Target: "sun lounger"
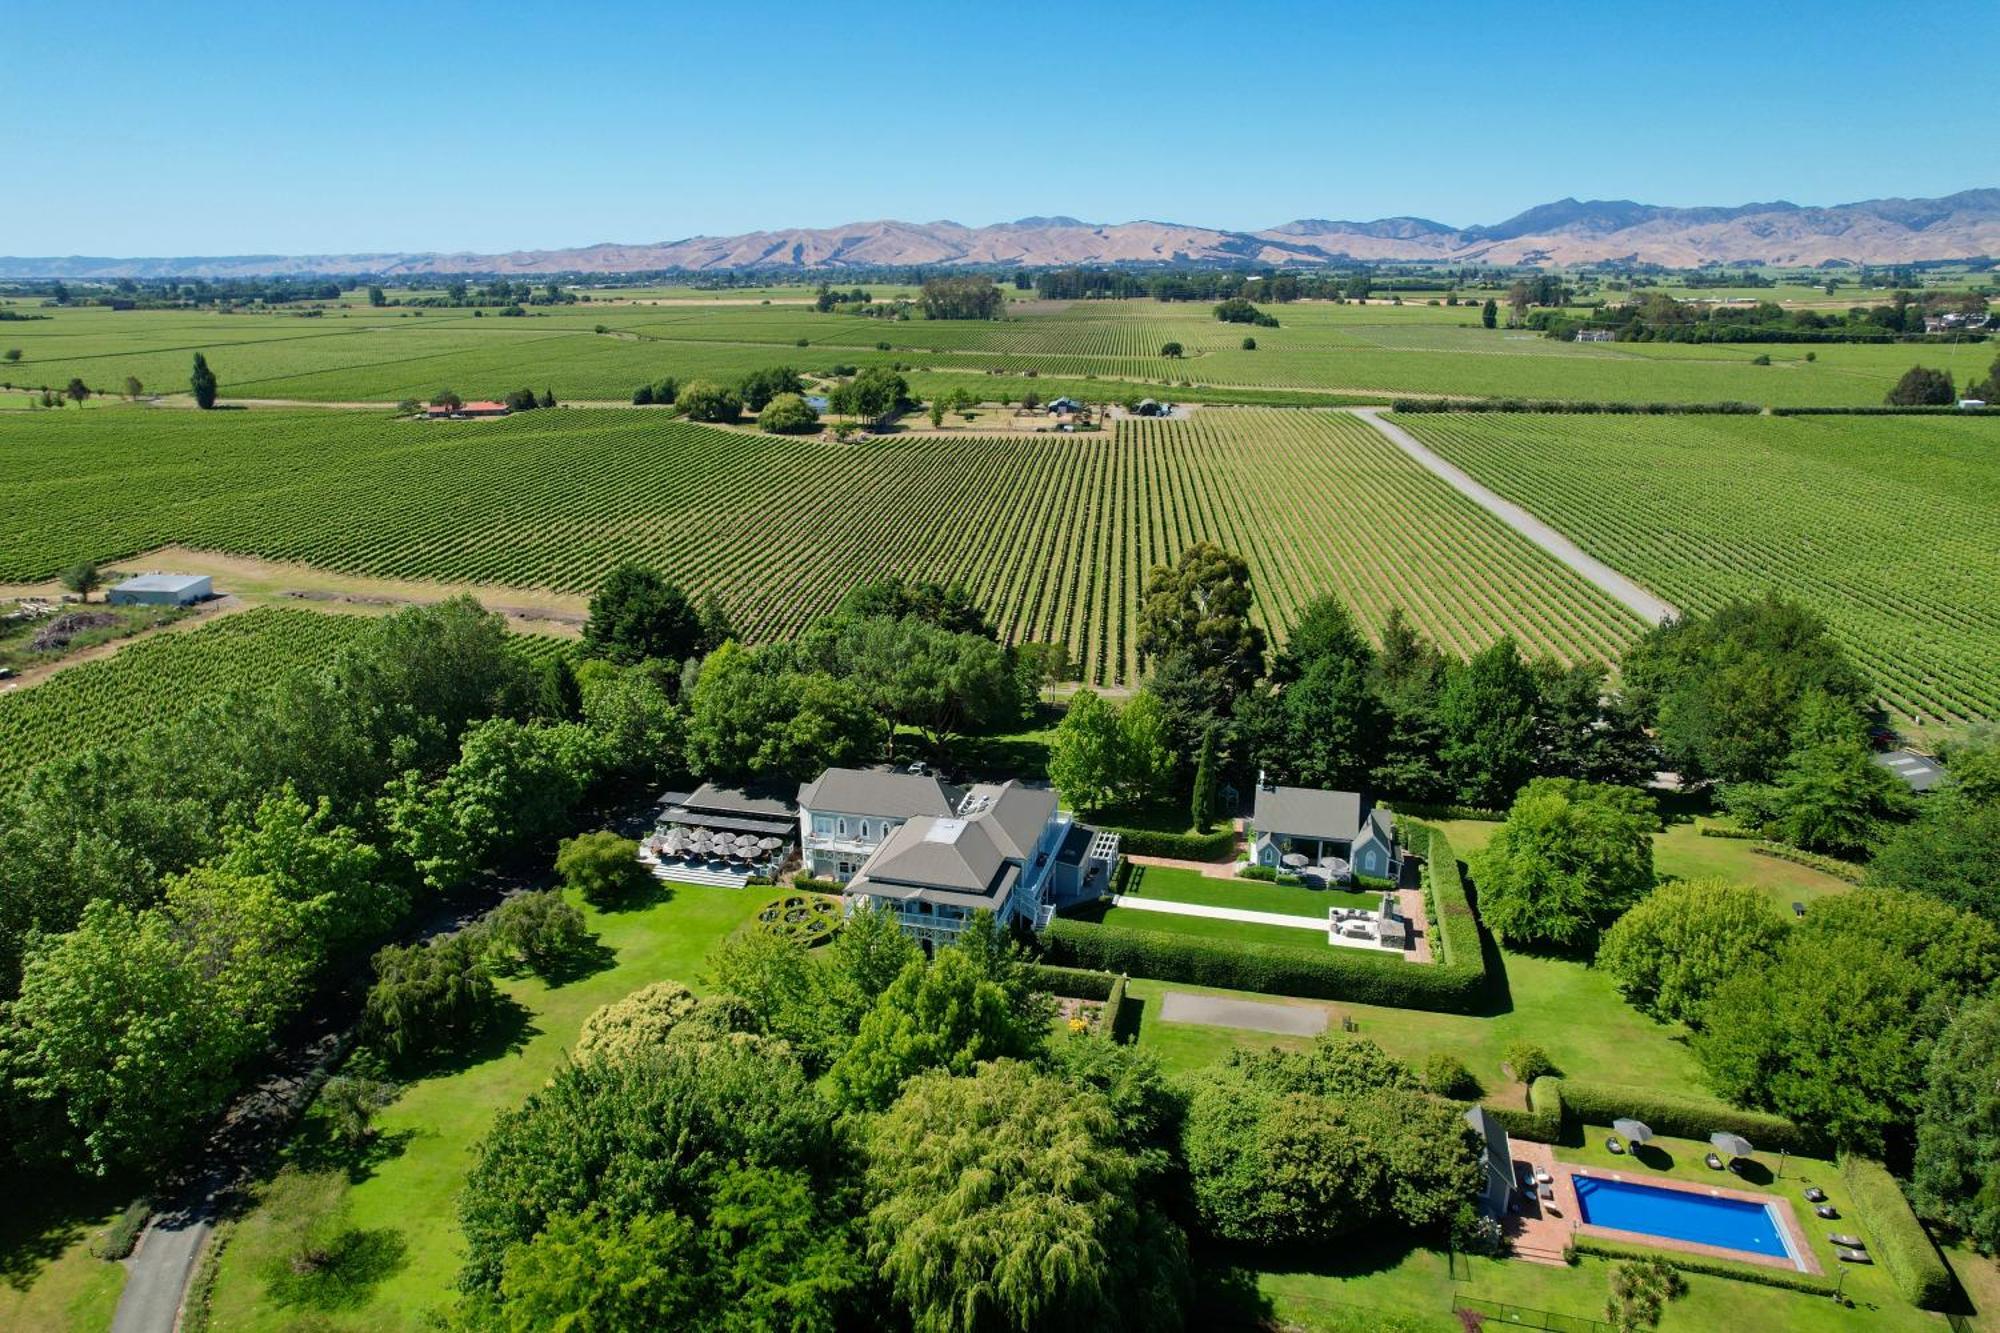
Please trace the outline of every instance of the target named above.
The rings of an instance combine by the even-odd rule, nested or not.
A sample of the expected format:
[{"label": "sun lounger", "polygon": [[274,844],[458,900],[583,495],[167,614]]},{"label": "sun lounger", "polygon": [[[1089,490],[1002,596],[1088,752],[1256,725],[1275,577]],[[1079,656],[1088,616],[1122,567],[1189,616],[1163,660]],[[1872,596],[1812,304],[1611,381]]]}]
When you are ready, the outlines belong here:
[{"label": "sun lounger", "polygon": [[1835,1249],[1837,1257],[1841,1262],[1856,1264],[1872,1264],[1872,1259],[1865,1251],[1843,1247]]},{"label": "sun lounger", "polygon": [[1830,1204],[1822,1204],[1815,1207],[1815,1215],[1824,1220],[1838,1219],[1839,1215],[1837,1208]]},{"label": "sun lounger", "polygon": [[1553,1177],[1551,1173],[1546,1170],[1541,1169],[1537,1169],[1534,1176],[1535,1180],[1540,1184],[1545,1185],[1552,1183]]},{"label": "sun lounger", "polygon": [[1838,1233],[1830,1233],[1827,1240],[1835,1246],[1856,1249],[1866,1249],[1865,1242],[1854,1236]]},{"label": "sun lounger", "polygon": [[1722,1170],[1724,1164],[1722,1160],[1717,1154],[1710,1152],[1704,1158],[1705,1163],[1710,1170]]},{"label": "sun lounger", "polygon": [[1543,1183],[1538,1187],[1538,1197],[1545,1201],[1552,1201],[1554,1198],[1554,1192],[1551,1184]]},{"label": "sun lounger", "polygon": [[1827,1196],[1824,1190],[1816,1186],[1807,1188],[1804,1192],[1804,1198],[1808,1201],[1816,1204],[1826,1202]]},{"label": "sun lounger", "polygon": [[1624,1147],[1616,1137],[1607,1139],[1605,1144],[1607,1151],[1615,1155],[1623,1155],[1626,1151]]}]

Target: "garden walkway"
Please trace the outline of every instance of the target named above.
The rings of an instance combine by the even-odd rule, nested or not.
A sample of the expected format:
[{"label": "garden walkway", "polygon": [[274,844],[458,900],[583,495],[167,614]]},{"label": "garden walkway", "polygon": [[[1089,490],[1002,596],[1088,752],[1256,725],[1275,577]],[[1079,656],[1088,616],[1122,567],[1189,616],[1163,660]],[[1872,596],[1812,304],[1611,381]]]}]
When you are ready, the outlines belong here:
[{"label": "garden walkway", "polygon": [[1418,441],[1400,426],[1381,419],[1381,407],[1364,407],[1351,409],[1410,458],[1649,623],[1658,624],[1677,615],[1677,609],[1616,570],[1582,551],[1573,541],[1517,504],[1506,500]]}]

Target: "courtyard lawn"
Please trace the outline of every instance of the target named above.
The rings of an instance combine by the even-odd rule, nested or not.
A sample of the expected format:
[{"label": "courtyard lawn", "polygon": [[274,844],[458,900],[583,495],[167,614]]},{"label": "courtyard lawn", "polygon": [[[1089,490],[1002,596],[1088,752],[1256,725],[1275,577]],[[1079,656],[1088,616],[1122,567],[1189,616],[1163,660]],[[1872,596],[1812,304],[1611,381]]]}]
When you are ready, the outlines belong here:
[{"label": "courtyard lawn", "polygon": [[663,899],[631,910],[607,913],[579,904],[614,961],[605,969],[554,989],[532,976],[505,981],[502,988],[523,1007],[521,1027],[508,1048],[414,1082],[378,1119],[383,1159],[365,1166],[347,1194],[348,1223],[377,1239],[385,1272],[332,1311],[276,1305],[261,1271],[274,1246],[270,1217],[256,1209],[235,1227],[222,1259],[211,1305],[214,1330],[319,1328],[382,1330],[419,1329],[425,1311],[449,1303],[462,1249],[455,1213],[457,1191],[472,1159],[470,1150],[501,1110],[517,1107],[549,1078],[592,1010],[654,980],[672,979],[693,985],[707,950],[769,900],[769,892],[681,885]]},{"label": "courtyard lawn", "polygon": [[[1713,877],[1759,889],[1787,916],[1793,902],[1809,902],[1824,895],[1848,892],[1854,886],[1821,871],[1754,852],[1752,841],[1700,836],[1701,819],[1691,823],[1674,823],[1654,836],[1656,874],[1663,879]],[[1434,821],[1446,832],[1460,860],[1484,847],[1500,824],[1481,820]]]},{"label": "courtyard lawn", "polygon": [[1352,892],[1338,889],[1319,889],[1240,878],[1221,879],[1178,867],[1134,864],[1124,894],[1197,904],[1311,917],[1324,921],[1329,907],[1376,909],[1380,907],[1381,893]]},{"label": "courtyard lawn", "polygon": [[[1323,1004],[1333,1014],[1330,1031],[1341,1032],[1343,1016],[1355,1019],[1358,1037],[1369,1039],[1405,1061],[1418,1065],[1436,1051],[1455,1055],[1481,1080],[1490,1103],[1524,1105],[1521,1086],[1502,1079],[1501,1064],[1506,1046],[1523,1039],[1542,1046],[1567,1075],[1616,1084],[1674,1089],[1693,1096],[1704,1096],[1692,1059],[1677,1030],[1654,1022],[1627,1006],[1606,976],[1577,961],[1502,952],[1508,1000],[1491,1016],[1467,1016],[1335,1001]],[[1264,1001],[1288,1002],[1276,997],[1233,992],[1136,977],[1129,981],[1125,1029],[1136,1030],[1139,1045],[1153,1048],[1171,1068],[1190,1069],[1226,1056],[1230,1050],[1303,1045],[1302,1041],[1255,1032],[1164,1023],[1158,1019],[1160,997],[1170,990],[1231,995]]]},{"label": "courtyard lawn", "polygon": [[1328,944],[1323,927],[1318,930],[1280,925],[1241,922],[1152,911],[1131,907],[1093,907],[1076,914],[1119,927],[1168,934],[1227,940],[1247,944],[1272,944],[1298,948],[1330,948],[1343,947]]}]

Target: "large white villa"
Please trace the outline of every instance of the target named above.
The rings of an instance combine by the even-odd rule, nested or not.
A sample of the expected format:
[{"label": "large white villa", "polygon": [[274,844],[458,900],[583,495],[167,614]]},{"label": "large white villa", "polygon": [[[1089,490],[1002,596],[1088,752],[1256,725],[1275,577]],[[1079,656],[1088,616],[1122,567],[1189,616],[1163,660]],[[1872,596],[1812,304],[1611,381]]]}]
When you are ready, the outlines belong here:
[{"label": "large white villa", "polygon": [[1118,835],[1087,828],[1061,809],[1056,791],[1012,781],[956,789],[926,774],[833,768],[800,789],[798,804],[803,857],[813,873],[844,881],[847,902],[895,912],[903,928],[929,950],[952,942],[979,910],[988,911],[1003,923],[1019,919],[1039,931],[1062,906],[1106,893],[1119,852]]}]

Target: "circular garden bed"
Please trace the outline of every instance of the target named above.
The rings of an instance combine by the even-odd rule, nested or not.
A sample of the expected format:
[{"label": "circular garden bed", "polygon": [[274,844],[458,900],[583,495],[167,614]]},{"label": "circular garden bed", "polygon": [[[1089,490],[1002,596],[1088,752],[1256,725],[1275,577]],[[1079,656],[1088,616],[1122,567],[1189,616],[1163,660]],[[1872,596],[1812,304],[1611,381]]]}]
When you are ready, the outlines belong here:
[{"label": "circular garden bed", "polygon": [[832,938],[843,923],[842,905],[838,898],[823,895],[794,893],[773,900],[757,912],[754,920],[757,928],[768,933],[802,939],[809,947],[823,943]]}]

